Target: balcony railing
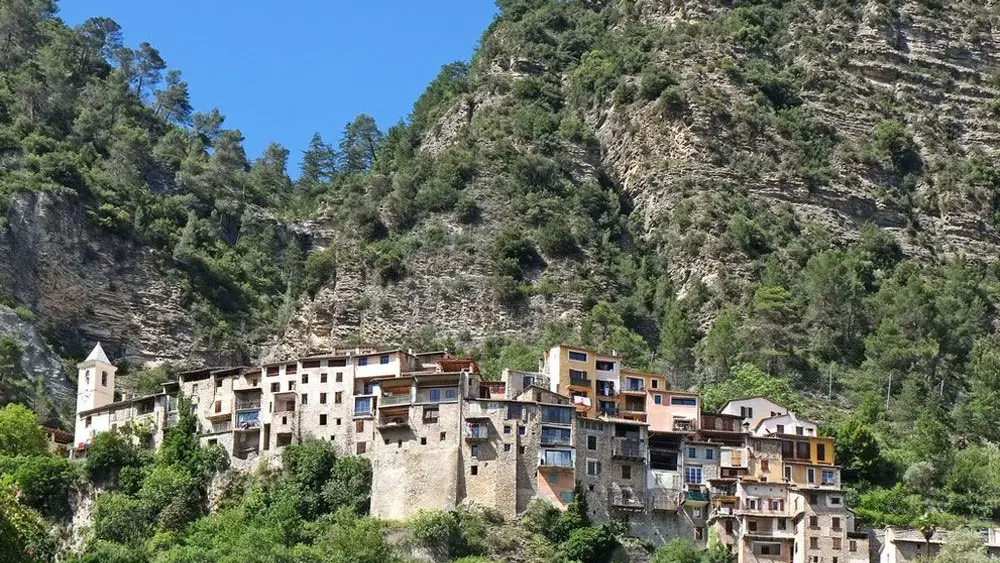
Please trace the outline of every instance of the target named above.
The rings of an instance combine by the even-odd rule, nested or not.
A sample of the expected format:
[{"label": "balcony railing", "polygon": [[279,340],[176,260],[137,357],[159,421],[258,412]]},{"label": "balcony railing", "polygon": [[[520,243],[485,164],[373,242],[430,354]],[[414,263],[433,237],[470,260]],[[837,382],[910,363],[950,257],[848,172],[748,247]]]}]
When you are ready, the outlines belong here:
[{"label": "balcony railing", "polygon": [[238,422],[234,428],[234,431],[248,431],[258,429],[260,428],[260,419],[252,420],[242,421]]},{"label": "balcony railing", "polygon": [[614,397],[618,394],[614,388],[606,387],[598,387],[597,391],[597,395],[601,397]]},{"label": "balcony railing", "polygon": [[623,410],[627,413],[646,413],[645,403],[630,403],[626,402]]},{"label": "balcony railing", "polygon": [[651,498],[652,510],[657,511],[666,511],[675,512],[679,509],[678,495],[678,491],[668,490],[659,490],[651,492]]},{"label": "balcony railing", "polygon": [[379,400],[382,407],[405,405],[412,404],[412,397],[408,394],[390,395],[383,395]]},{"label": "balcony railing", "polygon": [[539,464],[540,468],[552,468],[571,469],[575,467],[575,461],[572,455],[542,455],[539,460]]},{"label": "balcony railing", "polygon": [[704,491],[685,491],[684,496],[685,503],[700,504],[708,503],[709,499],[709,494]]},{"label": "balcony railing", "polygon": [[543,433],[540,440],[542,445],[547,446],[567,446],[571,445],[571,437],[568,435],[556,434],[548,433],[550,434]]},{"label": "balcony railing", "polygon": [[613,445],[613,457],[619,459],[643,460],[646,456],[646,450],[645,445],[642,440],[631,438],[615,438]]},{"label": "balcony railing", "polygon": [[604,406],[599,409],[600,413],[604,415],[611,416],[615,417],[619,415],[619,410],[617,406]]},{"label": "balcony railing", "polygon": [[241,401],[237,402],[237,410],[259,410],[261,407],[261,401],[257,400],[252,400],[248,401]]},{"label": "balcony railing", "polygon": [[373,416],[374,410],[372,406],[364,406],[362,407],[355,407],[353,410],[353,417],[368,417]]},{"label": "balcony railing", "polygon": [[570,377],[570,385],[590,387],[592,380],[588,377]]},{"label": "balcony railing", "polygon": [[688,420],[675,419],[673,422],[673,430],[676,432],[694,432],[694,424],[692,420]]},{"label": "balcony railing", "polygon": [[628,383],[623,386],[623,392],[634,393],[645,393],[645,385],[640,383]]},{"label": "balcony railing", "polygon": [[477,425],[467,425],[465,431],[465,436],[467,440],[474,441],[487,440],[489,437],[489,428],[485,425],[475,424]]},{"label": "balcony railing", "polygon": [[639,510],[645,510],[645,504],[643,496],[639,493],[629,490],[613,490],[610,495],[610,502],[611,506],[621,508]]},{"label": "balcony railing", "polygon": [[399,428],[409,426],[410,418],[407,412],[403,412],[399,414],[387,415],[382,415],[378,420],[377,427],[381,429],[388,429]]}]

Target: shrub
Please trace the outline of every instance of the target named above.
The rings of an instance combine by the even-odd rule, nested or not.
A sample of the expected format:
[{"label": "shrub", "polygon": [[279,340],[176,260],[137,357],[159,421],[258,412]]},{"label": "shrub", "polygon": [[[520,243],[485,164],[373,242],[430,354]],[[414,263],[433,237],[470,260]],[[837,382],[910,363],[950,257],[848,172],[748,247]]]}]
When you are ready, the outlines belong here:
[{"label": "shrub", "polygon": [[93,522],[93,528],[94,537],[99,540],[105,540],[130,545],[137,545],[149,536],[151,532],[151,514],[146,504],[139,500],[120,493],[109,492],[100,495],[94,503]]},{"label": "shrub", "polygon": [[560,545],[560,552],[564,554],[568,560],[584,563],[604,563],[610,560],[617,542],[607,526],[603,525],[598,527],[584,527],[573,530],[568,539]]},{"label": "shrub", "polygon": [[141,466],[145,461],[141,453],[128,437],[117,431],[102,432],[95,437],[88,450],[84,469],[93,482],[100,483],[116,480],[121,469],[128,466]]},{"label": "shrub", "polygon": [[663,116],[670,117],[675,117],[684,113],[687,108],[687,96],[683,89],[679,86],[673,85],[665,89],[658,99],[658,109]]},{"label": "shrub", "polygon": [[455,207],[456,215],[459,222],[463,224],[471,224],[475,223],[479,220],[481,213],[480,209],[477,203],[471,199],[467,198],[460,198]]},{"label": "shrub", "polygon": [[656,100],[669,87],[676,85],[677,81],[673,74],[666,67],[656,67],[646,70],[642,75],[639,89],[639,93],[645,100],[650,101]]},{"label": "shrub", "polygon": [[303,283],[305,291],[313,298],[320,288],[329,281],[334,276],[336,269],[336,255],[333,248],[328,248],[321,251],[311,253],[306,259],[304,267],[305,271]]},{"label": "shrub", "polygon": [[556,257],[565,257],[573,255],[577,253],[579,249],[576,241],[570,229],[562,219],[553,218],[542,225],[536,232],[536,237],[539,247],[545,254]]},{"label": "shrub", "polygon": [[12,473],[13,480],[21,494],[21,502],[40,511],[47,516],[55,518],[67,518],[70,514],[69,495],[78,476],[76,468],[65,459],[43,456],[21,457],[14,460],[17,466]]},{"label": "shrub", "polygon": [[31,310],[23,306],[19,306],[14,309],[15,313],[19,319],[26,322],[30,322],[34,320],[34,314]]}]

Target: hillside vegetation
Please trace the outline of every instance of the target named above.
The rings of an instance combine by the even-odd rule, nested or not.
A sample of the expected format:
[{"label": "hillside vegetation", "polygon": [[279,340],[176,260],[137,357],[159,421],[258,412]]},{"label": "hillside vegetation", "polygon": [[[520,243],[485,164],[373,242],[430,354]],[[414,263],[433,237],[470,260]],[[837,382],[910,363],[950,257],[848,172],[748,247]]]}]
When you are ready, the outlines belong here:
[{"label": "hillside vegetation", "polygon": [[[908,524],[924,516],[945,525],[1000,519],[1000,336],[996,333],[1000,273],[995,262],[1000,194],[997,52],[991,33],[999,16],[993,4],[896,0],[686,1],[505,0],[470,61],[445,65],[402,123],[382,132],[369,116],[357,117],[334,144],[314,136],[296,182],[287,173],[288,151],[276,145],[251,160],[219,111],[194,112],[183,80],[150,45],[124,46],[117,23],[98,17],[72,30],[58,19],[51,1],[18,0],[0,5],[0,136],[0,285],[5,303],[35,323],[62,355],[79,358],[85,339],[107,338],[117,359],[191,361],[280,357],[358,342],[446,347],[475,357],[495,376],[501,367],[534,368],[544,346],[561,341],[617,351],[634,367],[666,371],[675,387],[700,389],[711,406],[738,394],[764,392],[819,420],[834,434],[859,515],[868,525]],[[30,403],[33,390],[2,377],[22,372],[3,364],[0,385]],[[4,342],[4,358],[18,358],[17,343]],[[55,264],[53,244],[67,250]]]}]

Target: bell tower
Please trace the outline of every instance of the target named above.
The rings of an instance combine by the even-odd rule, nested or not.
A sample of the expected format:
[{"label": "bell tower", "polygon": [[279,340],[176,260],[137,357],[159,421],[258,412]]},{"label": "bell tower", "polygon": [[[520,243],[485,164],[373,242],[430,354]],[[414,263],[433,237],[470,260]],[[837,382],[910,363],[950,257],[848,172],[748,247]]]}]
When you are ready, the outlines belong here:
[{"label": "bell tower", "polygon": [[77,365],[78,373],[77,413],[107,405],[114,402],[115,376],[117,369],[109,360],[100,343],[99,342],[85,360]]}]

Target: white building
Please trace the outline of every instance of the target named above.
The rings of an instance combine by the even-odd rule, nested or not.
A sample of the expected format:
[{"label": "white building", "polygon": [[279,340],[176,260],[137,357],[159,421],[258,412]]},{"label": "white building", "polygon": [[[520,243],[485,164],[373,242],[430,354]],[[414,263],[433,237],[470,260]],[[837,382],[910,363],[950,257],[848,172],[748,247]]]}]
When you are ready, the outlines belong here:
[{"label": "white building", "polygon": [[752,397],[744,399],[733,400],[726,403],[720,411],[720,414],[738,416],[742,418],[744,426],[752,430],[757,427],[761,420],[787,413],[787,408],[764,397]]}]

